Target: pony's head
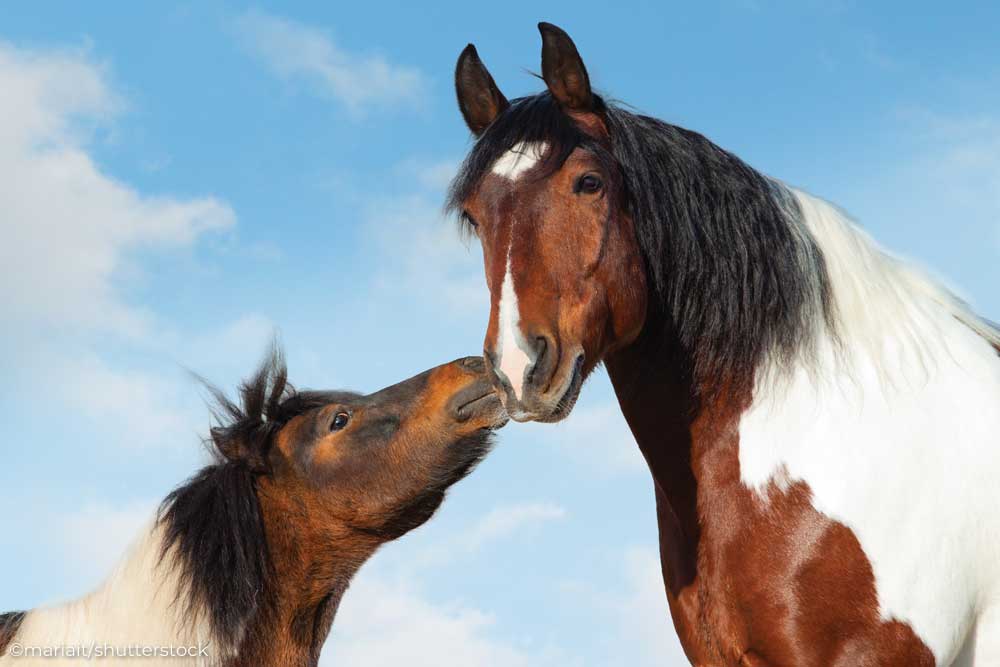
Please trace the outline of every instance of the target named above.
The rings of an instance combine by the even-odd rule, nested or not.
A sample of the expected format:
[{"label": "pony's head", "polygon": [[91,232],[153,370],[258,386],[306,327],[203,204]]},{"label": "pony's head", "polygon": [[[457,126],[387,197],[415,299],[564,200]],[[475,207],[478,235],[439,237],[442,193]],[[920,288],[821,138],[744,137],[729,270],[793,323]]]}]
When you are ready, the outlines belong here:
[{"label": "pony's head", "polygon": [[165,499],[159,519],[165,532],[164,555],[171,553],[187,586],[189,610],[207,610],[216,636],[223,645],[236,646],[259,605],[275,604],[276,588],[286,587],[284,604],[298,604],[293,598],[326,600],[336,573],[358,567],[380,544],[398,537],[428,520],[439,506],[450,486],[467,475],[489,450],[492,431],[506,420],[480,357],[459,359],[369,395],[342,391],[296,391],[290,387],[281,354],[276,351],[241,388],[241,401],[231,402],[219,390],[209,387],[217,400],[217,422],[207,442],[218,460]]},{"label": "pony's head", "polygon": [[294,391],[288,384],[280,355],[276,355],[241,387],[242,405],[236,405],[217,396],[228,415],[211,433],[212,444],[227,462],[240,464],[259,475],[258,485],[272,494],[294,496],[298,503],[310,504],[316,515],[347,530],[393,539],[426,521],[441,502],[448,487],[466,475],[487,452],[491,431],[505,419],[502,407],[492,391],[481,357],[469,357],[445,364],[369,395],[343,391]]},{"label": "pony's head", "polygon": [[450,205],[481,240],[491,301],[491,313],[484,345],[485,357],[510,416],[516,420],[556,421],[570,412],[585,378],[611,350],[634,339],[644,323],[647,293],[642,260],[625,201],[623,174],[610,145],[604,102],[591,91],[588,74],[571,39],[557,27],[542,22],[542,76],[549,91],[510,102],[500,92],[471,44],[461,53],[455,74],[459,105],[467,124],[478,140],[452,187]]}]

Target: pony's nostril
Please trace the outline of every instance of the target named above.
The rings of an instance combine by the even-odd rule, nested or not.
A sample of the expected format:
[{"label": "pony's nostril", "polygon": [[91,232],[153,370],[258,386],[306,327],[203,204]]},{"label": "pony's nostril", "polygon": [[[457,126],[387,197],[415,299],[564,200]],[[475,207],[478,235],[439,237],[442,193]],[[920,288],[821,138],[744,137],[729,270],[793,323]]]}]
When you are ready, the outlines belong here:
[{"label": "pony's nostril", "polygon": [[468,357],[461,360],[461,365],[466,368],[474,371],[481,372],[485,369],[484,359],[481,357]]}]

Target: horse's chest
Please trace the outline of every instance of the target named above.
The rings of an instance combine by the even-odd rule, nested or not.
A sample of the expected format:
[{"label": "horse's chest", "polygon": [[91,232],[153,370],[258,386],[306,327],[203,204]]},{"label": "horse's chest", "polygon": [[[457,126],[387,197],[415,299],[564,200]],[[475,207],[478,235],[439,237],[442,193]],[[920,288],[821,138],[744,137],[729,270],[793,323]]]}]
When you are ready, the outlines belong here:
[{"label": "horse's chest", "polygon": [[783,400],[751,406],[696,462],[699,479],[698,500],[703,529],[699,550],[699,594],[707,642],[726,664],[753,664],[751,656],[764,656],[763,664],[828,665],[885,664],[930,665],[948,663],[971,622],[977,593],[989,586],[993,568],[980,557],[996,547],[997,521],[989,513],[986,478],[996,473],[994,409],[986,411],[988,402],[1000,400],[999,385],[986,382],[976,398],[969,398],[969,378],[962,378],[965,391],[959,396],[954,382],[938,376],[912,390],[893,393],[893,400],[831,401],[807,387],[793,385]]},{"label": "horse's chest", "polygon": [[906,623],[881,619],[872,567],[851,530],[812,508],[808,486],[800,482],[769,488],[767,504],[739,481],[735,456],[728,464],[720,459],[711,499],[700,497],[704,527],[699,548],[698,581],[704,643],[720,665],[746,666],[767,665],[827,666],[886,665],[934,666],[934,656]]}]

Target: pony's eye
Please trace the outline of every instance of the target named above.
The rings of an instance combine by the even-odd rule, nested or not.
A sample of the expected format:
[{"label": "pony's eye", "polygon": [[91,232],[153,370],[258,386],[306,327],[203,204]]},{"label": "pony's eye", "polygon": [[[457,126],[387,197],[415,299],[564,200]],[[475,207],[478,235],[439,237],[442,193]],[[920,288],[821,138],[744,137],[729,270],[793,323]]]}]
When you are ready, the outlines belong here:
[{"label": "pony's eye", "polygon": [[339,431],[346,427],[350,418],[349,414],[345,412],[339,412],[334,417],[329,429],[332,431]]},{"label": "pony's eye", "polygon": [[574,193],[580,193],[593,194],[599,192],[603,187],[603,182],[596,174],[586,174],[578,178],[574,186]]}]

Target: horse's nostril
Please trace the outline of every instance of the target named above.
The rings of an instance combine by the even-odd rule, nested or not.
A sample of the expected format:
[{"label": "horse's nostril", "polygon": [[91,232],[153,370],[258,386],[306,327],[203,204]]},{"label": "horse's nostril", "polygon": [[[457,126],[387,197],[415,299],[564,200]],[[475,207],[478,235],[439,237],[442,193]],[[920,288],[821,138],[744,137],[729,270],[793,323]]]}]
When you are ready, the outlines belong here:
[{"label": "horse's nostril", "polygon": [[526,383],[529,385],[533,384],[536,373],[540,367],[542,367],[548,344],[546,338],[539,336],[535,338],[536,346],[536,354],[534,362],[528,372],[526,379]]}]

